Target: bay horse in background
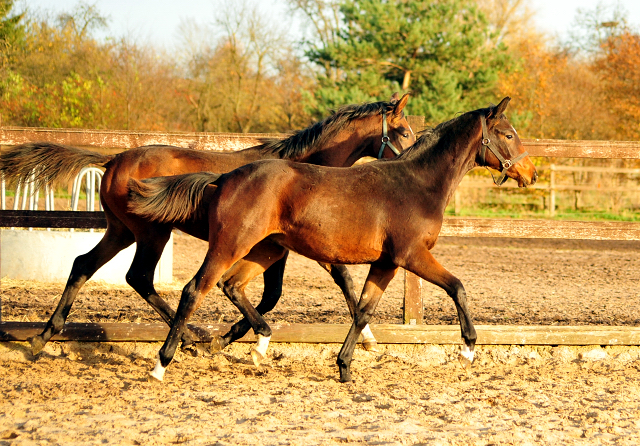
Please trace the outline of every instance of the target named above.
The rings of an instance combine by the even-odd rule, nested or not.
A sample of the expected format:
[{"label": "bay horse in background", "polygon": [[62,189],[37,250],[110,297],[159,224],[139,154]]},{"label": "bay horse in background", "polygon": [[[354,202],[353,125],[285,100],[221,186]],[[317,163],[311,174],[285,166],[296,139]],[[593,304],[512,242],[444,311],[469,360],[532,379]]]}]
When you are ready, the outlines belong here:
[{"label": "bay horse in background", "polygon": [[[459,358],[466,368],[473,362],[476,334],[466,302],[466,293],[461,282],[437,262],[430,252],[435,244],[442,225],[445,207],[465,174],[476,165],[501,169],[504,176],[514,178],[522,188],[537,182],[537,171],[524,149],[516,132],[503,113],[509,101],[506,97],[498,105],[465,113],[423,134],[414,145],[392,160],[376,161],[346,169],[293,163],[281,160],[259,161],[222,175],[199,174],[131,181],[131,210],[144,217],[166,223],[177,221],[197,221],[209,235],[209,248],[203,263],[193,279],[184,287],[175,318],[151,376],[161,381],[173,357],[186,323],[206,294],[233,264],[264,242],[283,251],[288,249],[320,262],[347,264],[371,264],[350,329],[337,359],[342,383],[351,380],[350,366],[355,345],[362,330],[368,323],[384,290],[399,268],[403,268],[444,289],[456,305],[464,345]],[[272,331],[249,302],[233,301],[257,324],[252,326],[258,338],[255,349],[264,354]],[[188,187],[192,203],[177,203],[171,197],[182,187]],[[199,197],[207,196],[203,207]],[[270,265],[263,261],[260,266],[265,269]],[[209,187],[208,194],[200,191]]]},{"label": "bay horse in background", "polygon": [[[415,136],[402,112],[410,96],[394,94],[390,100],[342,107],[327,118],[282,140],[265,140],[263,144],[243,150],[225,153],[187,149],[170,146],[147,146],[129,150],[116,155],[105,155],[86,150],[47,143],[30,143],[14,147],[0,156],[0,170],[8,181],[21,181],[33,173],[37,186],[69,179],[87,164],[106,167],[99,195],[107,218],[107,229],[103,238],[91,251],[76,258],[60,301],[41,334],[31,338],[32,351],[35,356],[53,336],[62,330],[74,300],[83,284],[103,265],[135,241],[137,245],[133,262],[126,275],[127,283],[156,310],[168,325],[172,322],[175,312],[156,292],[153,282],[155,269],[174,226],[193,236],[208,240],[208,232],[205,228],[184,224],[156,223],[128,211],[128,180],[204,171],[223,173],[257,160],[270,159],[285,159],[296,162],[330,166],[349,166],[362,157],[390,158],[415,142]],[[263,273],[265,282],[263,299],[266,303],[278,300],[281,294],[285,262],[284,258]],[[350,275],[344,265],[320,264],[330,273],[345,295],[351,314],[355,311],[357,300]],[[236,266],[223,291],[228,294],[249,275],[253,279],[252,266],[245,262]],[[250,329],[245,321],[240,321],[223,339],[226,344],[236,339],[238,333]],[[182,339],[187,344],[197,341],[200,336],[187,327]],[[369,331],[364,340],[366,348],[375,349],[377,341]],[[242,199],[251,202],[251,195]],[[269,311],[265,305],[260,311]]]}]

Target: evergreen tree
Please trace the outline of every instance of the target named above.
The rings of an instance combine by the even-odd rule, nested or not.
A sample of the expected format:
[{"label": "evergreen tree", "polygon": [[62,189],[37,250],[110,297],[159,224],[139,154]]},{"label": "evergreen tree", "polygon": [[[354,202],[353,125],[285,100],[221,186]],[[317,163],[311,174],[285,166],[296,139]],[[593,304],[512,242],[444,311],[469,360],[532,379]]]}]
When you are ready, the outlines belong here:
[{"label": "evergreen tree", "polygon": [[427,122],[433,124],[452,117],[455,113],[486,105],[495,99],[492,94],[499,75],[509,65],[505,45],[494,41],[488,21],[472,0],[343,0],[340,5],[342,23],[335,41],[320,45],[306,52],[309,59],[319,67],[319,88],[310,95],[310,105],[320,115],[326,114],[326,108],[336,108],[341,104],[375,100],[386,97],[397,90],[411,90],[414,94],[410,106],[411,114],[425,115]]},{"label": "evergreen tree", "polygon": [[16,49],[24,42],[25,30],[22,21],[24,17],[24,13],[10,15],[14,5],[14,0],[0,0],[0,68],[10,59],[12,55],[16,53]]}]

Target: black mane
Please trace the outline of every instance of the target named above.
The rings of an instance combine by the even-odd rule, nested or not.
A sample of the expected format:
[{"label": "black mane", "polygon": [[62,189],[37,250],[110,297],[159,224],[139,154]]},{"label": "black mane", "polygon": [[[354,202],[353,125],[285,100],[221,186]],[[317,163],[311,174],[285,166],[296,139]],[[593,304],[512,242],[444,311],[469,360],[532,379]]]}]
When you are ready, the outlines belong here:
[{"label": "black mane", "polygon": [[306,155],[325,143],[332,138],[353,120],[380,114],[384,112],[389,113],[393,110],[396,102],[381,101],[377,102],[343,106],[335,111],[326,119],[316,123],[305,129],[296,132],[284,139],[263,139],[264,146],[260,149],[265,153],[276,154],[279,158],[295,160]]},{"label": "black mane", "polygon": [[442,122],[434,127],[428,128],[420,132],[418,138],[414,144],[414,145],[404,150],[396,159],[401,159],[406,157],[410,157],[417,152],[424,152],[430,150],[435,147],[442,138],[449,133],[450,129],[460,123],[462,120],[467,118],[471,115],[487,115],[494,106],[480,109],[461,114],[447,121]]}]

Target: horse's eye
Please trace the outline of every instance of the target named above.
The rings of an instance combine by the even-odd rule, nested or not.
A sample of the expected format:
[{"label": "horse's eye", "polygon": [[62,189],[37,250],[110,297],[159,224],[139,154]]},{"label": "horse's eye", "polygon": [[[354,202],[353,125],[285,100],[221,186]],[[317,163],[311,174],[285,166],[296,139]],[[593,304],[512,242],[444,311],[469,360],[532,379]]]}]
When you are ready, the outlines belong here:
[{"label": "horse's eye", "polygon": [[507,139],[513,139],[513,135],[509,134],[506,135]]},{"label": "horse's eye", "polygon": [[409,133],[406,133],[402,135],[404,138],[409,138]]}]

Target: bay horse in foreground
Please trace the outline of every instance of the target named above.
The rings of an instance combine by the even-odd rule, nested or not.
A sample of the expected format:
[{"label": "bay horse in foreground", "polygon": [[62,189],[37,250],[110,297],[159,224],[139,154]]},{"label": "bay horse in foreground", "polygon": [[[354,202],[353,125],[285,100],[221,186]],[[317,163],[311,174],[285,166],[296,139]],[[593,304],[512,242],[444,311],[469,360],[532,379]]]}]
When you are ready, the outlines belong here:
[{"label": "bay horse in foreground", "polygon": [[[521,188],[533,184],[537,179],[536,169],[526,153],[515,130],[503,114],[510,98],[504,98],[498,105],[465,113],[422,135],[414,145],[393,160],[377,161],[350,168],[330,168],[278,160],[255,162],[223,175],[199,174],[131,182],[131,203],[133,211],[145,217],[165,222],[194,218],[184,214],[205,212],[209,217],[196,219],[209,234],[209,248],[204,261],[194,278],[184,287],[175,318],[151,376],[160,381],[173,357],[186,323],[206,294],[235,262],[247,255],[252,256],[252,247],[267,242],[274,248],[292,250],[316,261],[345,264],[371,264],[350,329],[337,359],[342,383],[351,380],[350,364],[358,337],[369,321],[382,294],[399,267],[403,268],[444,289],[456,305],[464,345],[459,358],[466,368],[473,362],[476,334],[466,302],[466,293],[460,281],[438,263],[429,251],[435,244],[442,225],[445,207],[465,174],[475,166],[486,166],[501,170],[504,175],[515,179]],[[209,192],[190,192],[194,198],[188,206],[167,199],[166,188],[174,190],[191,182],[196,189],[209,188]],[[264,353],[271,332],[265,322],[254,327],[258,339],[256,348]],[[260,317],[249,303],[242,312]],[[203,209],[198,200],[203,195],[210,194]],[[259,265],[267,269],[268,262]]]},{"label": "bay horse in foreground", "polygon": [[[48,143],[30,143],[14,147],[0,156],[0,170],[8,181],[20,181],[33,175],[38,186],[72,178],[82,167],[92,164],[106,167],[99,195],[109,224],[104,237],[91,251],[76,258],[60,301],[41,334],[31,339],[32,353],[37,354],[51,338],[62,330],[74,300],[83,284],[102,266],[122,250],[136,242],[136,253],[125,279],[160,315],[168,325],[176,313],[157,293],[153,284],[155,268],[174,227],[204,240],[208,239],[207,227],[196,227],[187,223],[170,224],[153,222],[128,211],[128,180],[204,171],[224,173],[251,162],[263,159],[285,159],[297,162],[331,166],[349,166],[362,157],[390,158],[415,142],[415,136],[403,114],[408,97],[395,95],[388,101],[341,107],[328,118],[282,140],[267,140],[264,144],[235,152],[218,152],[187,149],[169,146],[148,146],[126,151],[116,155],[105,155],[90,151]],[[285,257],[264,273],[265,284],[261,311],[268,311],[281,296]],[[351,314],[355,311],[357,300],[350,275],[344,265],[320,264],[330,273],[345,295]],[[255,276],[250,263],[240,262],[229,276],[223,291],[228,295]],[[243,336],[250,326],[244,320],[239,322],[222,338],[217,338],[218,349]],[[365,348],[375,349],[375,339],[369,331],[364,333]],[[188,344],[200,338],[187,327],[182,339]],[[254,197],[246,196],[242,200],[251,201]]]}]

